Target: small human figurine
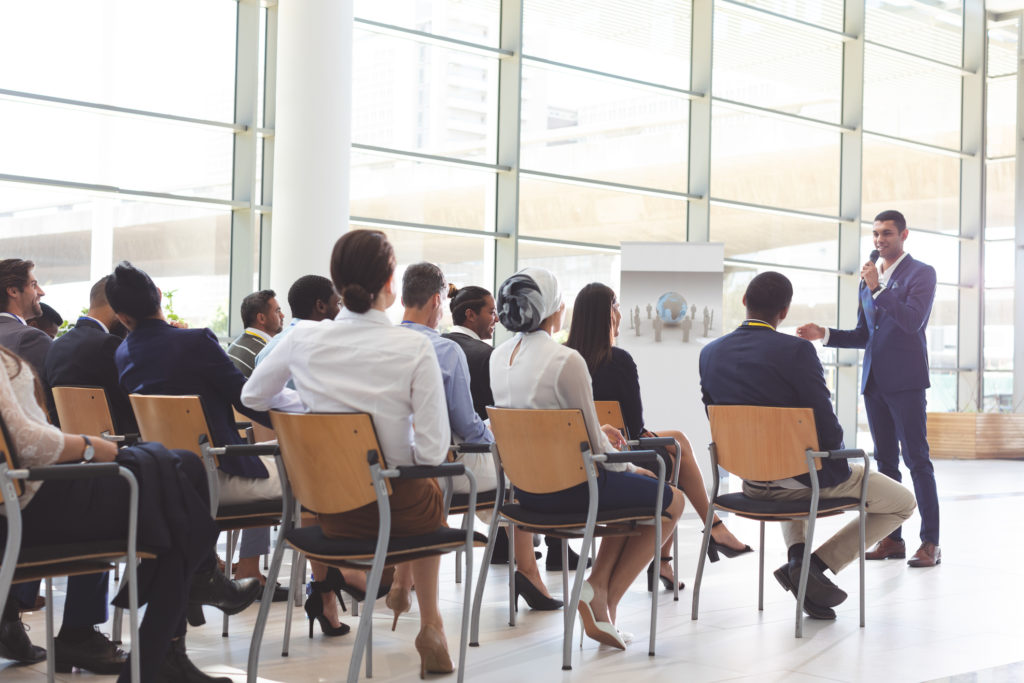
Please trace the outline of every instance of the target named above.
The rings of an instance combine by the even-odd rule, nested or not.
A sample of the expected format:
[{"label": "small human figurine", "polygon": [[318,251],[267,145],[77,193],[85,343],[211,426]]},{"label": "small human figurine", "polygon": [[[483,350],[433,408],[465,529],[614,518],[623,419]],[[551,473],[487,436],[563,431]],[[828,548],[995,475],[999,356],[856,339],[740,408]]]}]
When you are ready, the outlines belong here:
[{"label": "small human figurine", "polygon": [[684,316],[681,322],[682,332],[682,339],[684,343],[689,343],[690,332],[692,328],[693,322],[692,318]]},{"label": "small human figurine", "polygon": [[648,319],[652,319],[652,306],[649,302],[646,306],[647,317]]},{"label": "small human figurine", "polygon": [[662,332],[664,324],[660,316],[654,316],[652,325],[654,330],[654,342],[662,342]]}]

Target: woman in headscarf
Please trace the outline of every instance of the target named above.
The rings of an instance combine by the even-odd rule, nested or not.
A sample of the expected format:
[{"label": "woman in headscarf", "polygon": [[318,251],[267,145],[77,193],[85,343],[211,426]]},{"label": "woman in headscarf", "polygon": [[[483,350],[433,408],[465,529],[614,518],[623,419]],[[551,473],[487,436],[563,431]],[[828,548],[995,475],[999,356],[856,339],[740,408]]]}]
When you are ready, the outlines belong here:
[{"label": "woman in headscarf", "polygon": [[[494,350],[490,363],[491,383],[496,406],[517,409],[578,409],[582,411],[593,453],[598,454],[625,448],[625,439],[614,427],[600,424],[595,410],[587,364],[579,353],[554,341],[552,335],[561,329],[565,306],[553,273],[541,268],[526,268],[506,280],[499,289],[496,304],[501,325],[517,334]],[[603,539],[591,573],[581,592],[579,609],[587,635],[601,643],[624,649],[624,638],[614,625],[617,606],[627,589],[654,557],[654,526],[641,526],[639,534],[631,536],[608,536]],[[598,467],[599,509],[651,506],[656,498],[658,484],[649,471],[622,464],[606,464]],[[545,512],[563,512],[587,510],[589,489],[583,485],[548,494],[533,494],[517,489],[517,499],[525,508]],[[684,500],[680,491],[665,484],[663,499],[664,517],[662,532],[664,537],[670,535],[683,510]]]}]

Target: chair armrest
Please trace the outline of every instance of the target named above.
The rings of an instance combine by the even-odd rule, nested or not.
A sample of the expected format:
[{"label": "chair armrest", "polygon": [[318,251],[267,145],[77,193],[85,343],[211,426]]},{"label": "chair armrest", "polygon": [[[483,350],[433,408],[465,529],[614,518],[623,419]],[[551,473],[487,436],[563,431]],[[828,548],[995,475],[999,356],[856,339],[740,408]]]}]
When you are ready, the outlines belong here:
[{"label": "chair armrest", "polygon": [[19,477],[19,470],[12,470],[11,475],[15,478],[35,481],[81,479],[97,478],[113,476],[119,476],[121,466],[115,462],[107,463],[80,463],[28,468],[20,471],[27,474]]},{"label": "chair armrest", "polygon": [[[635,443],[644,449],[650,449],[657,446],[675,446],[676,440],[671,437],[642,437],[635,440]],[[632,445],[632,441],[629,443]]]},{"label": "chair armrest", "polygon": [[866,457],[866,452],[862,449],[840,449],[836,450],[827,451],[827,455],[826,459],[835,460],[841,459],[864,458]]},{"label": "chair armrest", "polygon": [[435,466],[405,466],[395,467],[398,473],[398,478],[409,479],[431,478],[442,477],[450,477],[462,475],[466,472],[465,466],[461,463],[445,463]]},{"label": "chair armrest", "polygon": [[211,448],[210,451],[221,457],[226,456],[257,456],[266,455],[273,456],[279,454],[279,444],[242,444],[240,445],[230,445],[219,448]]},{"label": "chair armrest", "polygon": [[616,451],[603,454],[606,456],[605,463],[620,463],[649,464],[656,465],[660,457],[656,451],[650,450],[639,450],[635,451]]},{"label": "chair armrest", "polygon": [[460,443],[452,446],[450,449],[458,453],[490,453],[492,444],[488,443]]},{"label": "chair armrest", "polygon": [[235,421],[234,424],[234,428],[239,431],[247,429],[253,426],[253,423],[250,421]]}]

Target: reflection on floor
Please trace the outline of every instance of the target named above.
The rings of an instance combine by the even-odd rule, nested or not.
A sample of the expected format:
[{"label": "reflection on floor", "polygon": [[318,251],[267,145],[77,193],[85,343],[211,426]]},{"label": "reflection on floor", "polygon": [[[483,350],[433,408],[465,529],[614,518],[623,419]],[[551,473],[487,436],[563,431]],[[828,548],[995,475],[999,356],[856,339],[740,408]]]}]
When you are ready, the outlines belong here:
[{"label": "reflection on floor", "polygon": [[[757,612],[757,555],[751,554],[709,565],[702,592],[700,620],[690,621],[690,597],[701,523],[690,516],[681,522],[681,571],[687,587],[676,604],[669,593],[660,594],[657,656],[649,658],[646,647],[649,601],[642,576],[624,599],[619,613],[619,625],[637,638],[625,653],[587,641],[574,644],[573,672],[560,671],[562,613],[532,613],[523,604],[518,627],[507,627],[507,592],[503,568],[491,568],[485,594],[480,647],[469,649],[466,680],[493,683],[535,681],[748,681],[995,682],[1024,680],[1024,622],[1019,615],[1024,595],[1020,566],[1024,565],[1024,546],[1019,542],[1024,508],[1024,462],[939,461],[935,463],[942,501],[943,563],[935,569],[909,569],[902,560],[867,564],[867,627],[858,628],[856,562],[836,579],[851,595],[835,622],[805,621],[803,640],[793,639],[793,599],[776,585],[770,572],[786,558],[779,531],[768,526],[764,612]],[[336,681],[344,678],[354,636],[308,639],[302,609],[295,610],[290,657],[279,657],[285,609],[279,603],[273,609],[261,656],[260,680],[282,682]],[[231,636],[221,638],[219,613],[207,610],[208,625],[188,632],[188,651],[204,670],[243,681],[255,606],[231,619]],[[389,631],[390,616],[381,600],[375,613],[374,680],[417,681],[419,663],[412,643],[418,630],[416,609],[401,618],[396,632]],[[457,649],[461,592],[454,582],[453,558],[449,555],[442,563],[441,594],[451,650]],[[0,663],[0,679],[7,683],[44,681],[45,665],[22,667]],[[757,524],[732,518],[727,522],[740,539],[757,546]],[[25,615],[35,643],[44,643],[44,614]],[[842,522],[835,517],[819,523],[819,538],[824,538]],[[548,586],[554,594],[561,593],[561,574],[547,573]],[[917,529],[916,516],[904,530],[912,553]],[[57,676],[62,681],[82,681],[84,674]],[[62,580],[55,597],[58,607],[63,604]]]}]

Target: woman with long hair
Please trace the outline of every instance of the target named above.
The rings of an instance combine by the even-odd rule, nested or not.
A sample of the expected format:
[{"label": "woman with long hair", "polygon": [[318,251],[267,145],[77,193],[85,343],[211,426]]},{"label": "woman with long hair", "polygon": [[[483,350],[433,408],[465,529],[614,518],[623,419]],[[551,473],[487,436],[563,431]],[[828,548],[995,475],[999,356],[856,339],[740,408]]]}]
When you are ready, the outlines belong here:
[{"label": "woman with long hair", "polygon": [[[622,435],[611,426],[600,424],[594,407],[590,381],[585,361],[577,352],[554,341],[551,336],[561,329],[564,307],[557,281],[552,273],[542,268],[526,268],[506,280],[499,289],[496,303],[501,324],[516,335],[493,351],[490,367],[492,393],[497,407],[520,409],[577,409],[582,411],[593,453],[608,453],[625,444]],[[586,635],[602,643],[625,650],[625,640],[614,624],[618,604],[633,581],[653,557],[654,526],[641,526],[637,535],[604,537],[592,570],[581,592],[579,608]],[[649,506],[656,500],[658,483],[650,471],[616,463],[598,467],[599,509]],[[538,495],[517,489],[517,498],[523,507],[544,512],[586,511],[589,497],[587,485],[583,484],[558,492]],[[682,512],[684,503],[681,492],[665,484],[663,495],[664,512],[669,516],[662,521],[662,533],[669,536]]]},{"label": "woman with long hair", "polygon": [[[337,240],[331,256],[330,273],[345,307],[334,320],[300,323],[254,371],[242,392],[243,403],[257,410],[271,409],[274,398],[291,378],[304,406],[312,412],[354,412],[371,414],[387,466],[436,465],[444,462],[450,443],[450,431],[441,371],[431,342],[424,336],[391,324],[385,313],[397,298],[394,274],[396,263],[393,248],[382,231],[352,229]],[[448,673],[453,671],[438,603],[439,555],[408,561],[415,586],[421,625],[414,644],[421,657],[421,672]],[[392,479],[391,534],[396,537],[426,534],[444,526],[441,489],[433,479]],[[345,513],[318,516],[325,536],[336,538],[376,538],[378,531],[378,512],[376,502]],[[395,585],[386,600],[397,616],[411,608],[408,588]]]},{"label": "woman with long hair", "polygon": [[[601,283],[590,283],[581,289],[575,300],[567,345],[577,351],[585,360],[591,377],[594,399],[601,401],[617,401],[621,408],[628,438],[661,436],[676,438],[682,451],[679,463],[679,486],[702,520],[706,518],[709,502],[703,479],[695,460],[691,445],[685,434],[677,430],[660,430],[653,432],[645,428],[637,367],[630,353],[615,345],[621,319],[618,303],[614,290]],[[716,516],[712,529],[712,538],[708,550],[710,561],[717,561],[720,553],[730,557],[751,551],[750,547],[739,541]],[[659,573],[660,579],[667,589],[672,589],[671,547],[673,538],[668,536],[663,547]],[[649,572],[649,590],[654,590],[653,565]],[[670,446],[668,451],[673,460],[678,456]]]}]

